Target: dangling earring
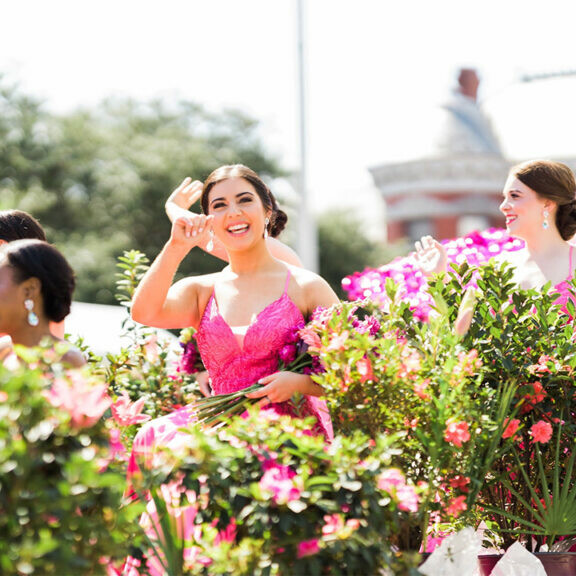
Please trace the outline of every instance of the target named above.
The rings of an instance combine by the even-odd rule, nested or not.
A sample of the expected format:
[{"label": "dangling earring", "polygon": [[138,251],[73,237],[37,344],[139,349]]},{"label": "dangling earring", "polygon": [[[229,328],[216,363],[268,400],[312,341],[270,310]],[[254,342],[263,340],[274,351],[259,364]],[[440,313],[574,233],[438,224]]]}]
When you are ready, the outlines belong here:
[{"label": "dangling earring", "polygon": [[548,222],[549,213],[547,209],[544,209],[543,214],[543,218],[542,227],[545,231],[546,230],[549,228],[549,220]]},{"label": "dangling earring", "polygon": [[212,252],[214,248],[214,233],[212,229],[210,229],[209,232],[210,237],[208,242],[206,245],[206,249],[208,252]]},{"label": "dangling earring", "polygon": [[265,220],[265,224],[264,237],[265,239],[268,238],[268,227],[270,220],[268,217]]},{"label": "dangling earring", "polygon": [[24,303],[25,308],[28,312],[27,320],[29,325],[34,327],[38,325],[39,321],[38,316],[33,312],[34,305],[34,301],[31,299],[26,299]]}]

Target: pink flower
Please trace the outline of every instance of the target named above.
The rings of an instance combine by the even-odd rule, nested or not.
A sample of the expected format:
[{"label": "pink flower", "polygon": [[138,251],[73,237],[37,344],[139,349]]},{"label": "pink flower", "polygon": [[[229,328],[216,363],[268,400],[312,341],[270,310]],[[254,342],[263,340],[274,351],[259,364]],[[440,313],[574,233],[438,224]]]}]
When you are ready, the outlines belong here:
[{"label": "pink flower", "polygon": [[427,378],[422,381],[414,383],[414,391],[418,397],[424,400],[430,400],[430,395],[425,391],[428,386],[431,380]]},{"label": "pink flower", "polygon": [[287,466],[279,465],[275,465],[268,468],[264,473],[259,483],[260,489],[264,492],[270,494],[274,503],[281,505],[300,498],[301,492],[300,488],[296,485],[294,480],[296,476],[295,472]]},{"label": "pink flower", "polygon": [[360,376],[361,384],[369,380],[374,380],[374,375],[372,366],[371,362],[369,358],[364,357],[358,360],[356,364],[356,367]]},{"label": "pink flower", "polygon": [[467,422],[450,420],[447,423],[444,435],[444,439],[449,443],[451,443],[458,447],[461,447],[463,443],[468,441],[470,438],[469,427]]},{"label": "pink flower", "polygon": [[4,391],[0,391],[0,402],[5,402],[8,398],[8,394]]},{"label": "pink flower", "polygon": [[131,402],[128,392],[124,391],[121,397],[117,399],[111,408],[114,419],[119,426],[123,427],[135,424],[140,424],[149,420],[152,416],[141,413],[144,407],[145,400],[144,396],[135,402]]},{"label": "pink flower", "polygon": [[468,492],[468,487],[470,483],[470,479],[463,475],[457,475],[448,481],[452,488],[458,489],[464,492]]},{"label": "pink flower", "polygon": [[389,492],[399,486],[403,486],[405,483],[405,479],[404,475],[400,469],[394,468],[390,468],[383,471],[380,475],[378,479],[377,484],[378,489],[383,490]]},{"label": "pink flower", "polygon": [[466,495],[461,495],[451,500],[449,504],[446,509],[446,513],[451,516],[455,517],[459,516],[461,512],[465,511],[467,509],[466,500]]},{"label": "pink flower", "polygon": [[303,541],[298,544],[297,558],[300,558],[313,555],[318,553],[320,549],[318,539],[313,539],[311,540]]},{"label": "pink flower", "polygon": [[417,512],[418,510],[419,498],[414,487],[410,485],[406,484],[396,488],[396,497],[398,501],[398,508],[405,511],[412,512]]},{"label": "pink flower", "polygon": [[346,349],[345,345],[349,335],[348,331],[345,330],[341,333],[337,334],[335,333],[331,335],[329,343],[326,350],[335,351],[342,351]]},{"label": "pink flower", "polygon": [[532,426],[529,433],[532,437],[534,442],[546,443],[550,441],[553,431],[551,424],[547,422],[541,420]]},{"label": "pink flower", "polygon": [[67,379],[57,378],[46,394],[47,399],[53,406],[64,409],[70,414],[72,426],[76,428],[83,428],[93,426],[113,402],[107,395],[107,385],[102,383],[95,384],[85,379],[78,373],[69,372]]},{"label": "pink flower", "polygon": [[398,469],[394,468],[390,468],[383,471],[378,478],[377,485],[378,489],[385,491],[397,499],[399,509],[412,512],[417,512],[419,500],[418,496],[413,486],[406,484],[404,474]]},{"label": "pink flower", "polygon": [[505,428],[502,437],[504,439],[514,437],[519,427],[520,423],[520,419],[515,419],[511,420],[507,419],[504,423]]},{"label": "pink flower", "polygon": [[303,328],[299,331],[299,335],[302,340],[312,349],[320,350],[322,344],[321,340],[317,333],[314,330],[314,329],[308,326]]},{"label": "pink flower", "polygon": [[336,534],[344,527],[344,522],[342,516],[338,514],[333,514],[331,515],[325,515],[324,518],[325,523],[322,528],[322,532],[324,536]]}]

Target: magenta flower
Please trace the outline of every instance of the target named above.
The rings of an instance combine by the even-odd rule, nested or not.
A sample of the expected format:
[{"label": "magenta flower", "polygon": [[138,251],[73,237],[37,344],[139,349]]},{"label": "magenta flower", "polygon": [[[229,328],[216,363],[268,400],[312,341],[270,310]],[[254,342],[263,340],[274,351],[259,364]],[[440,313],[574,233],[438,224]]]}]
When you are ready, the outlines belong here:
[{"label": "magenta flower", "polygon": [[313,555],[318,553],[320,549],[318,539],[313,539],[311,540],[303,541],[298,544],[297,558],[300,558]]},{"label": "magenta flower", "polygon": [[282,465],[274,465],[266,469],[259,483],[260,489],[265,493],[269,494],[275,504],[282,505],[294,500],[299,500],[301,493],[301,489],[295,484],[296,474],[290,467]]}]

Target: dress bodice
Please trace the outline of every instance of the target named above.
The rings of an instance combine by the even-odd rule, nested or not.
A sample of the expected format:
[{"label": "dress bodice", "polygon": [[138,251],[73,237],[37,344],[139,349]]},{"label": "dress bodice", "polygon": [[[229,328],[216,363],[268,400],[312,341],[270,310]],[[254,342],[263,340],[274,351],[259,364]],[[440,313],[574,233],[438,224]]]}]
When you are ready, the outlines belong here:
[{"label": "dress bodice", "polygon": [[260,378],[278,371],[279,351],[288,341],[293,339],[294,331],[303,327],[305,323],[303,315],[285,290],[281,296],[261,311],[246,331],[241,344],[231,328],[220,314],[213,292],[204,312],[196,337],[199,351],[210,376],[212,388],[215,394],[223,394],[237,391],[253,384]]},{"label": "dress bodice", "polygon": [[[296,332],[305,326],[305,320],[300,310],[289,296],[287,290],[290,278],[289,273],[284,291],[281,296],[263,309],[243,333],[242,341],[220,314],[214,292],[211,296],[203,314],[196,336],[198,348],[204,364],[210,375],[211,386],[214,394],[224,394],[238,391],[253,385],[261,378],[277,372],[279,368],[280,351],[286,344],[294,341]],[[290,401],[270,404],[263,407],[263,411],[272,411],[280,415],[315,416],[316,422],[312,429],[313,433],[323,435],[330,442],[333,437],[333,429],[328,409],[324,400],[313,396],[304,396],[304,401],[297,409]]]}]

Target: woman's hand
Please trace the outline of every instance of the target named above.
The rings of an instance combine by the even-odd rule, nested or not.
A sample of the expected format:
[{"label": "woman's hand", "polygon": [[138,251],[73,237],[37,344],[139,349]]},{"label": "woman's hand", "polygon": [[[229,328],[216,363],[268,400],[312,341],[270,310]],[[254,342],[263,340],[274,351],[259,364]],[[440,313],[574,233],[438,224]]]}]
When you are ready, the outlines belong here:
[{"label": "woman's hand", "polygon": [[192,181],[190,177],[186,177],[183,181],[170,195],[165,204],[166,211],[170,219],[173,220],[171,216],[171,209],[176,207],[183,211],[188,211],[190,207],[200,199],[203,188],[203,184],[201,181],[197,180]]},{"label": "woman's hand", "polygon": [[262,404],[284,402],[290,400],[295,393],[310,393],[306,389],[311,383],[310,376],[287,371],[281,371],[262,378],[257,382],[263,385],[263,388],[245,395],[249,398],[262,399]]},{"label": "woman's hand", "polygon": [[415,251],[416,262],[424,275],[429,276],[433,274],[444,272],[447,270],[447,255],[444,246],[439,242],[430,236],[425,236],[415,243],[416,253]]},{"label": "woman's hand", "polygon": [[172,246],[184,248],[189,250],[196,246],[204,246],[210,238],[211,223],[214,216],[207,216],[200,214],[187,213],[189,215],[180,216],[175,219],[172,225],[171,235],[169,241]]},{"label": "woman's hand", "polygon": [[202,371],[195,375],[199,388],[202,394],[206,397],[212,396],[213,392],[211,388],[210,383],[209,373],[206,371]]}]

